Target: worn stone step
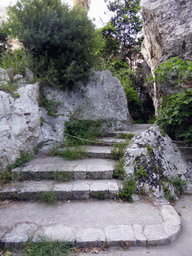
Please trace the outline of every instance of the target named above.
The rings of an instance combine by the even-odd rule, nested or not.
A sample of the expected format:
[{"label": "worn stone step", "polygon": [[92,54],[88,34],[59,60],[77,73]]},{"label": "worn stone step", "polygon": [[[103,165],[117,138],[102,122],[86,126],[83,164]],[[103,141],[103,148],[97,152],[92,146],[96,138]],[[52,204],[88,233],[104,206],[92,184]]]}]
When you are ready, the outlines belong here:
[{"label": "worn stone step", "polygon": [[109,132],[105,135],[111,137],[117,137],[121,134],[123,133],[124,134],[131,134],[129,133],[136,135],[134,134],[138,134],[144,131],[153,126],[155,126],[155,124],[135,124],[131,125],[129,129],[125,131],[117,131]]},{"label": "worn stone step", "polygon": [[37,242],[43,238],[49,241],[58,240],[62,242],[69,242],[78,247],[97,246],[120,246],[130,244],[135,246],[164,245],[171,243],[177,239],[181,231],[181,222],[177,213],[171,205],[164,204],[157,207],[149,202],[141,200],[133,203],[133,204],[114,201],[101,201],[90,200],[86,201],[72,201],[60,202],[54,205],[26,202],[11,202],[7,201],[0,206],[0,245],[6,247],[10,245],[17,247],[22,243],[30,240]]},{"label": "worn stone step", "polygon": [[42,180],[44,181],[29,181],[19,182],[7,185],[0,189],[0,200],[10,199],[19,200],[40,200],[48,195],[53,196],[58,200],[83,200],[88,199],[93,197],[100,199],[114,199],[119,191],[122,185],[122,181],[112,180],[81,180],[66,182],[62,182],[48,181]]},{"label": "worn stone step", "polygon": [[31,179],[39,180],[40,179],[53,179],[62,181],[63,180],[82,179],[112,179],[116,161],[107,159],[84,159],[69,161],[71,160],[66,160],[60,157],[39,157],[34,159],[21,168],[17,168],[12,171],[13,177],[26,180]]},{"label": "worn stone step", "polygon": [[[87,153],[86,157],[91,158],[95,158],[108,159],[112,159],[111,152],[111,150],[114,148],[111,146],[97,146],[92,145],[88,146],[81,146],[81,150]],[[69,148],[64,147],[57,150],[60,151],[64,151],[68,149],[73,150],[73,149],[76,150],[76,148],[72,147],[67,147]]]},{"label": "worn stone step", "polygon": [[103,138],[99,138],[95,144],[101,146],[111,146],[116,145],[122,143],[126,143],[126,139],[121,138],[109,137],[105,137]]}]

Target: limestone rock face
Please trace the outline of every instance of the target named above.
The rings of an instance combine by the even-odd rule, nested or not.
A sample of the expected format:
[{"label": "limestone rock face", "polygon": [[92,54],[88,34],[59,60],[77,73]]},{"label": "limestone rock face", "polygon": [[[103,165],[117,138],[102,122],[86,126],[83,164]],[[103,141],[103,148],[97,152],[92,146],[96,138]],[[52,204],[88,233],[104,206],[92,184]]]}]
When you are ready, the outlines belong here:
[{"label": "limestone rock face", "polygon": [[[137,190],[144,189],[147,193],[150,189],[156,193],[160,192],[159,191],[159,181],[167,181],[171,179],[180,179],[184,181],[188,180],[190,172],[189,166],[187,164],[183,159],[179,150],[175,144],[173,144],[171,139],[167,135],[163,136],[160,131],[158,126],[154,126],[134,137],[131,144],[126,148],[125,159],[125,169],[128,176],[134,174],[137,178]],[[164,185],[168,186],[170,190],[174,191],[171,184],[165,182]]]},{"label": "limestone rock face", "polygon": [[81,84],[72,90],[60,90],[48,87],[44,88],[44,93],[48,99],[58,103],[58,105],[55,109],[56,117],[48,116],[45,110],[41,108],[42,116],[45,120],[41,128],[41,135],[39,139],[39,142],[43,141],[48,143],[51,142],[59,142],[63,139],[64,125],[65,121],[69,120],[70,114],[76,115],[79,120],[101,120],[103,127],[108,130],[126,130],[131,123],[131,117],[128,111],[127,100],[123,87],[118,79],[112,76],[111,72],[107,71],[96,71],[85,84]]},{"label": "limestone rock face", "polygon": [[[162,63],[167,60],[171,57],[179,56],[184,60],[192,60],[192,2],[184,0],[171,0],[167,1],[159,0],[142,0],[142,7],[143,29],[144,40],[142,46],[142,53],[146,62],[153,73],[158,66]],[[174,86],[169,88],[169,85],[163,86],[165,87],[159,85],[157,89],[157,110],[163,96],[165,95],[167,96],[175,92]],[[154,100],[154,91],[152,88],[148,88],[148,91]]]},{"label": "limestone rock face", "polygon": [[0,91],[0,154],[0,161],[4,167],[8,164],[13,163],[20,154],[20,150],[25,151],[33,147],[37,144],[37,139],[40,133],[40,116],[41,116],[38,105],[39,87],[38,83],[34,84],[29,84],[25,85],[16,91],[20,94],[20,98],[13,98],[10,94]]}]

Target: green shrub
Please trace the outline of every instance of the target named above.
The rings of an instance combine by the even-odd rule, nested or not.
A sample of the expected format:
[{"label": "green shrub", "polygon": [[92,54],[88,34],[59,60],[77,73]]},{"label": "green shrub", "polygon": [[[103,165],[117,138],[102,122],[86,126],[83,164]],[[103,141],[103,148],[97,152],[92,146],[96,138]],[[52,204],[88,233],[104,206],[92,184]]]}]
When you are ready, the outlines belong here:
[{"label": "green shrub", "polygon": [[22,48],[14,51],[12,51],[10,50],[3,53],[0,60],[0,67],[4,69],[12,68],[14,72],[14,74],[20,74],[24,76],[25,76],[25,69],[27,68],[31,69],[33,65],[33,59],[31,54]]},{"label": "green shrub", "polygon": [[47,70],[49,74],[49,80],[53,85],[56,77],[62,86],[60,87],[64,87],[68,84],[74,84],[80,79],[87,77],[90,69],[93,65],[94,59],[94,52],[96,41],[95,31],[93,23],[89,20],[85,9],[79,5],[70,10],[67,5],[61,4],[61,0],[50,0],[46,1],[36,0],[18,0],[16,4],[8,8],[9,19],[8,22],[9,31],[22,42],[25,48],[31,52],[36,59],[36,62],[43,60],[43,64],[38,71],[44,75]]},{"label": "green shrub", "polygon": [[10,82],[5,83],[7,84],[0,84],[0,90],[4,91],[5,92],[9,93],[15,98],[19,98],[20,96],[19,94],[15,92],[18,88],[18,85]]},{"label": "green shrub", "polygon": [[119,197],[124,201],[128,201],[132,203],[133,201],[132,195],[135,189],[136,182],[133,177],[134,176],[129,176],[131,177],[126,177],[123,181],[123,188],[119,193]]},{"label": "green shrub", "polygon": [[161,64],[156,70],[154,74],[154,77],[151,75],[148,80],[154,82],[162,84],[168,83],[178,87],[182,88],[182,92],[172,95],[168,97],[164,97],[163,102],[159,111],[159,116],[157,120],[158,125],[164,129],[172,139],[181,139],[191,144],[192,142],[192,88],[191,90],[192,82],[192,61],[184,61],[178,57],[175,57]]},{"label": "green shrub", "polygon": [[148,178],[149,175],[148,174],[144,169],[143,166],[139,165],[139,168],[136,168],[134,173],[136,181],[137,179],[141,179],[144,178],[144,179]]},{"label": "green shrub", "polygon": [[127,145],[127,143],[121,142],[122,143],[114,144],[112,150],[111,149],[111,154],[112,158],[116,160],[121,160],[119,159],[123,158],[125,149]]},{"label": "green shrub", "polygon": [[172,139],[181,139],[187,142],[188,143],[192,144],[192,93],[192,89],[186,89],[186,90],[180,93],[176,94],[164,99],[163,104],[162,102],[162,107],[159,112],[159,116],[157,120],[158,125],[165,130]]},{"label": "green shrub", "polygon": [[187,182],[182,180],[181,179],[180,175],[179,174],[176,178],[172,178],[170,181],[170,182],[174,187],[176,195],[178,196],[182,195],[187,188]]},{"label": "green shrub", "polygon": [[123,159],[119,159],[121,160],[117,163],[116,163],[114,167],[113,178],[122,179],[125,177],[124,161]]},{"label": "green shrub", "polygon": [[148,81],[156,82],[162,84],[166,82],[172,83],[175,86],[180,86],[184,85],[186,87],[191,87],[192,81],[192,62],[190,61],[184,61],[178,57],[173,57],[161,64],[159,66],[156,70],[154,74],[155,76],[151,75],[148,79]]},{"label": "green shrub", "polygon": [[6,50],[8,38],[8,32],[5,26],[4,27],[4,23],[1,23],[0,28],[0,58],[3,52],[4,53]]}]

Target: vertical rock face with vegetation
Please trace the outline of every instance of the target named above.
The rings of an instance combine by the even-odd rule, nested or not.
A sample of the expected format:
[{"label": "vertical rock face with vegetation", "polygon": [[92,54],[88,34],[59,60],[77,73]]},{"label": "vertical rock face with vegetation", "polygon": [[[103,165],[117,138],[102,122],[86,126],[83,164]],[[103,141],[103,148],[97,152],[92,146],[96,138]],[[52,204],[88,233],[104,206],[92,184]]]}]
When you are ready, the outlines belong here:
[{"label": "vertical rock face with vegetation", "polygon": [[166,197],[174,197],[180,195],[187,187],[187,181],[189,182],[188,187],[190,190],[191,183],[190,168],[187,164],[182,158],[181,154],[177,147],[167,135],[160,131],[158,126],[154,126],[134,137],[130,145],[126,148],[125,155],[125,169],[128,176],[132,176],[136,181],[136,191],[140,193],[145,192],[151,192],[158,196],[161,189],[163,189]]},{"label": "vertical rock face with vegetation", "polygon": [[[185,61],[192,60],[192,15],[191,17],[192,10],[192,6],[191,1],[176,0],[164,1],[154,0],[156,1],[148,0],[142,0],[142,7],[143,29],[144,40],[142,46],[142,53],[146,62],[150,68],[152,73],[157,69],[159,65],[172,57],[178,56]],[[175,92],[175,88],[171,83],[166,83],[164,86],[157,83],[157,88],[155,88],[149,84],[147,84],[149,92],[154,101],[156,97],[156,111],[159,107],[163,96],[169,96]]]},{"label": "vertical rock face with vegetation", "polygon": [[[37,141],[40,134],[40,113],[38,104],[39,88],[39,83],[33,84],[24,84],[17,90],[15,94],[11,94],[2,90],[0,90],[0,150],[0,163],[4,167],[8,164],[13,163],[20,155],[20,151],[26,151],[37,145]],[[6,71],[1,69],[0,85],[10,83],[10,81]]]},{"label": "vertical rock face with vegetation", "polygon": [[60,142],[63,138],[63,130],[65,121],[68,121],[71,114],[76,121],[83,120],[99,121],[104,130],[126,130],[131,124],[131,119],[127,105],[127,99],[123,87],[118,79],[112,76],[111,71],[96,71],[89,79],[85,84],[81,83],[71,90],[60,90],[49,87],[44,87],[43,92],[49,104],[46,104],[49,106],[48,110],[49,112],[52,104],[53,110],[50,117],[43,108],[41,109],[42,117],[44,121],[42,125],[40,140],[45,141],[53,141]]}]

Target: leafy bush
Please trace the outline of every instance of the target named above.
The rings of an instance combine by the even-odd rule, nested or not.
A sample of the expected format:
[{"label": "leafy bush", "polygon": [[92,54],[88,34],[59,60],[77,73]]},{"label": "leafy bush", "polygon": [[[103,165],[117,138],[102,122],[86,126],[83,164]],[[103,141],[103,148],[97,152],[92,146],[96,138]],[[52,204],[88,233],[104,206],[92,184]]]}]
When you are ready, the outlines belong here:
[{"label": "leafy bush", "polygon": [[15,5],[8,8],[9,19],[8,22],[8,26],[13,36],[18,37],[26,49],[30,51],[36,59],[36,63],[40,61],[44,64],[38,67],[38,71],[44,74],[45,71],[49,73],[49,82],[54,83],[54,78],[57,78],[60,83],[65,83],[61,86],[63,87],[67,84],[72,84],[85,77],[89,74],[89,71],[93,64],[95,43],[95,32],[93,23],[88,19],[86,11],[82,6],[75,6],[71,11],[67,5],[61,4],[61,1],[57,0],[50,0],[46,1],[36,0],[19,0]]},{"label": "leafy bush", "polygon": [[33,62],[31,54],[23,49],[19,49],[14,51],[9,50],[9,51],[3,53],[0,60],[0,67],[4,69],[12,68],[14,72],[14,74],[20,74],[24,76],[25,76],[25,69],[27,68],[31,69],[33,64]]},{"label": "leafy bush", "polygon": [[164,98],[164,100],[162,104],[162,108],[160,111],[160,115],[158,118],[157,122],[160,127],[164,128],[164,129],[172,139],[176,139],[178,138],[182,139],[187,142],[192,144],[192,89],[186,89],[186,90],[180,93],[171,96],[167,98]]},{"label": "leafy bush", "polygon": [[154,78],[152,75],[148,78],[148,81],[157,82],[163,84],[167,81],[177,86],[191,87],[192,81],[192,62],[190,61],[184,61],[178,57],[173,57],[163,63],[156,69]]},{"label": "leafy bush", "polygon": [[172,84],[178,87],[181,87],[183,91],[179,93],[172,95],[168,97],[164,97],[163,102],[159,111],[159,116],[157,120],[158,125],[164,129],[172,139],[181,139],[191,144],[192,144],[192,89],[190,88],[192,84],[192,61],[184,61],[178,57],[174,57],[160,65],[155,72],[155,77],[150,76],[148,80],[154,82],[160,83],[162,84],[167,82]]},{"label": "leafy bush", "polygon": [[0,56],[1,58],[1,54],[6,51],[6,49],[8,38],[8,32],[6,28],[3,23],[0,25]]}]

